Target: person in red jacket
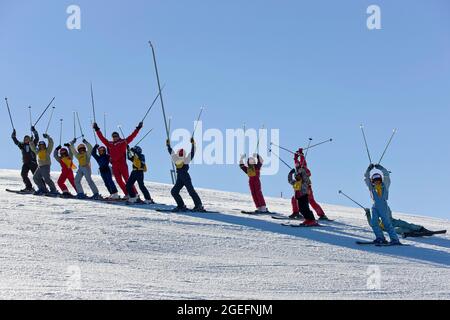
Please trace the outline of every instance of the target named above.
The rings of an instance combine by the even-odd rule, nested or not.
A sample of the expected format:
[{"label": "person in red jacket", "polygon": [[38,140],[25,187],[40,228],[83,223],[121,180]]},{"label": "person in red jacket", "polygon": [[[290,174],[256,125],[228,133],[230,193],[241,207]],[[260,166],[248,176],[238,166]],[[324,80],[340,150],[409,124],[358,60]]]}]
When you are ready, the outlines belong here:
[{"label": "person in red jacket", "polygon": [[[325,213],[319,204],[315,200],[313,192],[311,182],[309,185],[309,189],[308,193],[309,203],[312,207],[318,216],[320,220],[329,220]],[[311,171],[308,169],[306,159],[303,152],[303,150],[301,147],[295,154],[294,158],[295,166],[297,169],[301,168],[305,169],[306,173],[310,179],[311,175]],[[293,216],[300,211],[297,205],[297,201],[295,201],[295,197],[293,197],[292,202],[293,212]]]},{"label": "person in red jacket", "polygon": [[55,160],[59,162],[61,166],[61,174],[57,182],[60,189],[61,189],[63,197],[74,197],[69,191],[65,183],[68,179],[76,193],[77,189],[75,183],[74,175],[73,170],[77,168],[73,163],[73,155],[70,150],[68,146],[70,146],[69,144],[65,144],[66,148],[59,146],[54,150],[54,156]]},{"label": "person in red jacket", "polygon": [[[103,135],[96,122],[92,125],[97,134],[99,138],[109,151],[112,166],[112,170],[116,181],[119,185],[126,197],[128,197],[128,193],[126,187],[126,183],[129,179],[129,175],[128,166],[126,161],[127,147],[136,137],[143,126],[141,121],[131,135],[124,139],[120,137],[119,133],[115,132],[112,133],[112,141],[108,141]],[[133,187],[136,193],[137,193],[136,189]]]},{"label": "person in red jacket", "polygon": [[247,165],[244,164],[244,160],[246,156],[245,154],[241,156],[240,163],[240,168],[248,175],[249,179],[249,184],[253,200],[257,209],[255,212],[258,213],[264,213],[268,212],[262,190],[260,178],[260,174],[261,168],[263,164],[263,160],[259,154],[254,154],[254,157],[250,157],[247,161]]}]

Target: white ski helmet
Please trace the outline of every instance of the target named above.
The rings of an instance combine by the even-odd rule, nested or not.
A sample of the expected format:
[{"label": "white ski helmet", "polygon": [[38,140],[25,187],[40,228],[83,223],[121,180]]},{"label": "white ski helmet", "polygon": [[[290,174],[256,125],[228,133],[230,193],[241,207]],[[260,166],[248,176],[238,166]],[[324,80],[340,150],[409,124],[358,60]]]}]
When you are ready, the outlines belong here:
[{"label": "white ski helmet", "polygon": [[251,157],[249,157],[248,162],[249,165],[255,165],[256,163],[256,162],[255,158]]}]

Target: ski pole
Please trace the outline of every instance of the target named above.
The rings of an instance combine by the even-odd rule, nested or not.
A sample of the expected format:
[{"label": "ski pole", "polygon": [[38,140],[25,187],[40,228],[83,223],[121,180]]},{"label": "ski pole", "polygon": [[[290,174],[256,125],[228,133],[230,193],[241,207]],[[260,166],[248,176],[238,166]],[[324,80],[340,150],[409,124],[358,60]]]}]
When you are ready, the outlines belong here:
[{"label": "ski pole", "polygon": [[[159,97],[160,97],[161,106],[163,115],[164,122],[166,131],[167,139],[170,143],[170,138],[167,120],[165,110],[162,93],[161,92],[161,87],[159,75],[156,58],[155,50],[153,45],[151,41],[149,41],[149,44],[152,51],[152,54],[155,71],[158,87],[160,93]],[[172,170],[173,174],[171,174],[172,182],[175,185],[176,175],[175,165],[172,160],[171,162]]]},{"label": "ski pole", "polygon": [[81,124],[78,112],[76,112],[76,116],[78,121],[79,129],[80,129],[81,137],[84,137],[84,135]]},{"label": "ski pole", "polygon": [[74,139],[78,139],[76,137],[76,113],[77,112],[73,111],[73,127],[74,135]]},{"label": "ski pole", "polygon": [[269,153],[273,153],[278,159],[290,169],[292,170],[293,168],[282,159],[281,159],[279,155],[278,156],[275,152],[274,153],[272,149],[269,149]]},{"label": "ski pole", "polygon": [[51,111],[48,123],[46,129],[45,133],[47,134],[48,132],[49,127],[52,119],[55,108],[56,107],[52,107],[52,111]]},{"label": "ski pole", "polygon": [[204,109],[204,107],[201,107],[200,110],[199,114],[197,118],[197,121],[196,121],[194,129],[192,134],[192,138],[194,137],[195,133],[196,130],[202,114]]},{"label": "ski pole", "polygon": [[331,137],[330,139],[328,139],[319,143],[312,145],[308,146],[310,147],[304,148],[304,150],[308,150],[323,144],[330,142],[334,141],[333,140]]},{"label": "ski pole", "polygon": [[55,99],[55,97],[53,97],[53,98],[41,114],[36,121],[33,126],[35,127],[38,123],[42,117],[46,112],[51,105]]},{"label": "ski pole", "polygon": [[308,153],[311,146],[312,140],[314,139],[310,138],[309,137],[308,147],[307,145],[305,156],[305,160],[307,157]]},{"label": "ski pole", "polygon": [[28,107],[29,111],[29,116],[30,128],[33,126],[32,121],[32,119],[31,106]]},{"label": "ski pole", "polygon": [[136,145],[137,146],[150,134],[153,130],[153,128],[151,129],[145,134],[141,140],[140,139]]},{"label": "ski pole", "polygon": [[380,164],[385,154],[393,139],[395,134],[396,134],[397,129],[393,129],[393,132],[386,146],[378,163],[379,164]]},{"label": "ski pole", "polygon": [[124,133],[122,129],[122,126],[120,125],[118,125],[118,129],[119,129],[122,135],[123,139],[125,139],[125,137]]},{"label": "ski pole", "polygon": [[93,88],[92,81],[90,85],[91,93],[91,99],[92,109],[94,122],[96,122],[95,106],[94,99]]},{"label": "ski pole", "polygon": [[[256,153],[259,154],[260,137],[260,133],[258,129],[257,144],[256,149]],[[261,128],[263,131],[265,127],[264,123]]]},{"label": "ski pole", "polygon": [[161,93],[165,86],[165,85],[164,83],[161,89],[158,93],[158,94],[153,101],[151,105],[147,110],[141,122],[145,122],[144,121],[149,113],[152,109],[154,105],[158,99],[161,94]]},{"label": "ski pole", "polygon": [[62,139],[63,123],[63,119],[60,119],[60,134],[59,141],[59,145],[62,145]]},{"label": "ski pole", "polygon": [[354,200],[343,192],[342,190],[339,190],[339,194],[340,194],[344,196],[357,205],[365,210],[366,208],[362,205],[356,201]]},{"label": "ski pole", "polygon": [[6,104],[10,120],[12,128],[13,128],[14,131],[15,129],[12,118],[9,105],[7,97],[5,97]]},{"label": "ski pole", "polygon": [[372,164],[372,162],[368,146],[365,134],[364,128],[362,124],[360,126],[362,133],[366,149],[369,160],[369,163]]},{"label": "ski pole", "polygon": [[278,145],[274,143],[271,143],[271,145],[272,145],[279,148],[292,154],[295,155],[295,152],[292,151],[288,149]]},{"label": "ski pole", "polygon": [[103,117],[104,127],[104,131],[106,137],[107,135],[106,120],[106,114],[105,112]]},{"label": "ski pole", "polygon": [[[93,128],[94,134],[95,144],[98,144],[97,137],[94,129]],[[91,118],[91,127],[93,127],[93,121]]]}]

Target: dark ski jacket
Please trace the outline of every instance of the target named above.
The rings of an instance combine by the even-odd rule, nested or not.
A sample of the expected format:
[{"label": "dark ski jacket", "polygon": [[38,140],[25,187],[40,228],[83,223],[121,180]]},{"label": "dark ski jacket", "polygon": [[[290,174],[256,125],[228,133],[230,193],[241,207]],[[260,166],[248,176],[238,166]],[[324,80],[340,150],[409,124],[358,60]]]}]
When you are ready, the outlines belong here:
[{"label": "dark ski jacket", "polygon": [[106,172],[110,170],[110,162],[111,158],[109,154],[106,153],[102,155],[99,155],[97,146],[94,146],[92,153],[92,156],[97,162],[98,163],[100,172]]},{"label": "dark ski jacket", "polygon": [[[22,159],[24,164],[36,163],[36,156],[34,152],[31,149],[30,145],[22,142],[18,141],[15,135],[13,135],[12,138],[13,141],[18,147],[22,152]],[[39,141],[39,136],[37,131],[33,131],[33,136],[29,138],[35,143],[33,144],[37,145]]]}]

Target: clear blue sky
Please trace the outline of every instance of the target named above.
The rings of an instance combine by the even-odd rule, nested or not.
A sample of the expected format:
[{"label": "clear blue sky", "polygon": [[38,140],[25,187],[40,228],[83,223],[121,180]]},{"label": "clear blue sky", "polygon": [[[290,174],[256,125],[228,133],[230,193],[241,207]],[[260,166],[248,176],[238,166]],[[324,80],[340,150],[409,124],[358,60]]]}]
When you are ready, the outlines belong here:
[{"label": "clear blue sky", "polygon": [[[19,135],[28,132],[27,105],[32,104],[34,115],[47,104],[51,97],[56,96],[55,119],[66,118],[66,140],[72,137],[71,118],[73,109],[79,110],[86,128],[90,117],[89,82],[93,80],[98,117],[107,111],[109,131],[119,123],[129,132],[142,116],[157,91],[148,39],[156,45],[162,82],[167,84],[164,94],[168,114],[174,116],[173,127],[191,127],[200,106],[208,105],[203,121],[206,128],[238,128],[245,121],[249,127],[265,126],[280,129],[281,144],[294,148],[306,144],[309,136],[319,140],[333,137],[335,142],[310,151],[309,158],[317,200],[326,203],[351,205],[336,192],[341,188],[361,202],[369,204],[369,195],[362,180],[367,161],[358,125],[364,122],[374,158],[378,158],[393,128],[398,128],[398,133],[383,163],[392,171],[391,206],[394,210],[449,218],[448,198],[450,177],[449,129],[450,109],[450,4],[447,0],[393,1],[223,1],[9,1],[1,0],[0,8],[0,95],[9,97]],[[142,145],[149,160],[148,179],[169,183],[169,159],[166,152],[161,112],[158,104],[146,123],[146,128],[154,127],[156,132]],[[205,166],[193,166],[191,173],[196,186],[248,193],[247,178],[234,166]],[[2,101],[1,136],[4,157],[0,157],[0,168],[20,168],[20,154],[10,139],[10,124]],[[286,180],[287,172],[283,167],[279,175],[263,177],[263,187],[266,195],[292,194]],[[81,6],[82,30],[72,32],[66,28],[66,9],[71,3]],[[382,12],[382,30],[369,31],[366,27],[366,8],[371,4],[380,5]],[[49,132],[58,137],[58,125],[56,120]],[[43,130],[45,120],[38,128]],[[281,153],[289,161],[289,155]]]}]

